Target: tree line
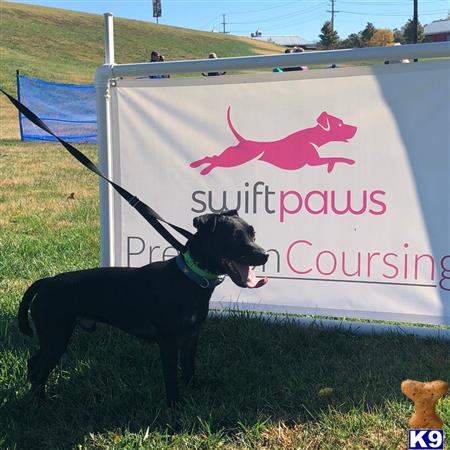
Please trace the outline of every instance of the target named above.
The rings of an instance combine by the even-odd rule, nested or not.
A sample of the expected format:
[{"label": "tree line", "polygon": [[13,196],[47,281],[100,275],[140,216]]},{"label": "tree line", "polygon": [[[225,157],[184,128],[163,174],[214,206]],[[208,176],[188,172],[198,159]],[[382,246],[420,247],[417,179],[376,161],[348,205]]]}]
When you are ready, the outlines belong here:
[{"label": "tree line", "polygon": [[[320,49],[329,49],[382,46],[391,45],[396,42],[403,44],[414,43],[414,24],[412,19],[409,19],[404,26],[399,29],[392,30],[385,28],[377,29],[370,21],[362,31],[356,33],[352,33],[345,39],[341,40],[336,30],[334,30],[330,21],[325,22],[321,30],[319,45]],[[417,29],[417,43],[423,42],[425,38],[424,33],[424,28],[419,21]]]}]

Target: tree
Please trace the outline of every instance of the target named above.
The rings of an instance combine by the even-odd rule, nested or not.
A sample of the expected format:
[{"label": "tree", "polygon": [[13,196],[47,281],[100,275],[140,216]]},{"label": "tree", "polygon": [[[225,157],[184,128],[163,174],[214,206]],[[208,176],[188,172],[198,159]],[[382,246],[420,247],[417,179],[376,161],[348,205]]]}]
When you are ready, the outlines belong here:
[{"label": "tree", "polygon": [[339,47],[339,36],[337,32],[333,30],[330,21],[326,21],[323,26],[321,30],[321,34],[319,35],[320,41],[320,47],[324,49],[333,49]]},{"label": "tree", "polygon": [[405,42],[403,32],[403,31],[396,28],[394,28],[393,32],[394,38],[394,42],[399,42],[397,43],[404,44]]},{"label": "tree", "polygon": [[378,46],[380,47],[389,45],[393,44],[394,40],[394,36],[392,31],[388,29],[379,29],[377,30],[376,30],[369,42],[369,46],[373,47]]},{"label": "tree", "polygon": [[358,48],[363,46],[363,42],[361,37],[361,33],[351,33],[346,39],[341,42],[341,48]]},{"label": "tree", "polygon": [[362,46],[368,46],[370,41],[377,30],[373,24],[369,22],[368,22],[365,28],[360,34],[364,45]]},{"label": "tree", "polygon": [[[405,43],[413,43],[414,41],[414,23],[412,19],[409,19],[406,23],[402,28],[404,40]],[[418,21],[417,32],[417,42],[420,43],[424,41],[424,27]]]}]

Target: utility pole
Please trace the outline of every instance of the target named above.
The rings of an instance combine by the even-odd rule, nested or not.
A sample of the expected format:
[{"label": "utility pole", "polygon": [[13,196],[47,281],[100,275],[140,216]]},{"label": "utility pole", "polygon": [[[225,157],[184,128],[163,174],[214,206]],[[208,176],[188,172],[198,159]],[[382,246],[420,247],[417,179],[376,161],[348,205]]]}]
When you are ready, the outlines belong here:
[{"label": "utility pole", "polygon": [[334,20],[335,10],[334,8],[335,0],[331,0],[332,5],[331,16],[331,26],[333,32],[334,30]]},{"label": "utility pole", "polygon": [[[413,43],[417,45],[418,37],[418,0],[414,0],[413,20]],[[414,62],[416,62],[419,60],[416,58],[414,58]]]},{"label": "utility pole", "polygon": [[226,23],[225,18],[225,14],[223,14],[223,23],[222,21],[223,29],[223,34],[226,34],[226,28],[225,30]]},{"label": "utility pole", "polygon": [[413,43],[416,44],[418,40],[418,0],[414,0],[413,20]]},{"label": "utility pole", "polygon": [[331,13],[331,26],[333,32],[334,30],[334,20],[335,14],[339,12],[335,10],[335,1],[337,0],[331,0],[331,11],[329,10],[325,11]]}]

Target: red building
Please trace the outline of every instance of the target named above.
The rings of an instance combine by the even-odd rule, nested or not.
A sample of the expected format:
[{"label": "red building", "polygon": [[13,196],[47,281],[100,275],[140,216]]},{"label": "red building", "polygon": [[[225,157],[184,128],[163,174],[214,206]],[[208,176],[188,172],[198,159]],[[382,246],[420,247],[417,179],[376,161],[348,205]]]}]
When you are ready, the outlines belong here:
[{"label": "red building", "polygon": [[426,40],[430,42],[437,42],[450,41],[450,19],[440,20],[434,21],[424,27],[424,32]]}]

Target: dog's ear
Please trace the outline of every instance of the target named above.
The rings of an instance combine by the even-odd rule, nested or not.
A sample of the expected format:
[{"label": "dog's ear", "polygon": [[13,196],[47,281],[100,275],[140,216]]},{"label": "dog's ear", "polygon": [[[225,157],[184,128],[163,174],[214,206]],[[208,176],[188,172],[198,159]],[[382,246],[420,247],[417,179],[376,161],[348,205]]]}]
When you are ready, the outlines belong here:
[{"label": "dog's ear", "polygon": [[234,216],[238,217],[238,212],[235,208],[234,210],[229,210],[221,212],[221,215],[228,216]]},{"label": "dog's ear", "polygon": [[318,118],[317,117],[317,122],[322,129],[324,129],[324,131],[328,131],[330,130],[330,126],[329,122],[328,115],[326,112],[322,112]]},{"label": "dog's ear", "polygon": [[207,214],[193,218],[193,226],[198,230],[202,230],[207,231],[214,232],[215,228],[216,228],[217,222],[219,216],[216,214]]}]

